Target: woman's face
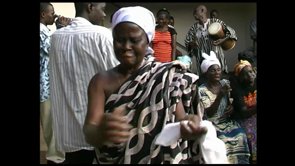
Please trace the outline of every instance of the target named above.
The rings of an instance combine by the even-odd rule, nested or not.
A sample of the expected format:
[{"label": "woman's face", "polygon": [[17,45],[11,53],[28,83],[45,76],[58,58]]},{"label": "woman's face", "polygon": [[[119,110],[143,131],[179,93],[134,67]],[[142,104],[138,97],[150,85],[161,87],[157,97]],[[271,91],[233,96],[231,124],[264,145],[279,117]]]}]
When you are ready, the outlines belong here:
[{"label": "woman's face", "polygon": [[127,67],[135,67],[141,64],[142,61],[146,53],[146,51],[148,47],[148,40],[146,34],[142,28],[141,28],[137,25],[133,23],[127,22],[122,22],[124,23],[119,23],[113,30],[113,39],[114,51],[118,60],[122,63],[120,64],[123,65]]},{"label": "woman's face", "polygon": [[220,65],[215,64],[213,65],[211,65],[208,69],[206,73],[208,80],[213,81],[219,81],[221,78],[221,72],[222,74],[221,69],[219,66]]},{"label": "woman's face", "polygon": [[169,21],[169,19],[166,13],[160,13],[157,17],[157,23],[161,26],[168,25]]},{"label": "woman's face", "polygon": [[244,82],[246,84],[253,84],[255,80],[256,76],[256,75],[251,66],[245,66],[241,71],[239,75],[241,82]]}]

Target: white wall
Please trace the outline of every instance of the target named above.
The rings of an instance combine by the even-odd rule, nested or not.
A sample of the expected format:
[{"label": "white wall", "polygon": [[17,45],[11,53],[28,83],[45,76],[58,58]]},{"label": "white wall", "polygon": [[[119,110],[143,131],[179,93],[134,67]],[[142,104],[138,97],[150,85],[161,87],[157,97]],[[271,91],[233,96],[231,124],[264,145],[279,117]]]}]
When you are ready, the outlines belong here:
[{"label": "white wall", "polygon": [[[69,3],[70,2],[66,3],[51,3],[53,6],[56,14],[71,18],[74,18],[75,16],[75,12],[74,3]],[[56,29],[56,25],[54,24],[49,26],[48,26],[51,31],[54,32]]]}]

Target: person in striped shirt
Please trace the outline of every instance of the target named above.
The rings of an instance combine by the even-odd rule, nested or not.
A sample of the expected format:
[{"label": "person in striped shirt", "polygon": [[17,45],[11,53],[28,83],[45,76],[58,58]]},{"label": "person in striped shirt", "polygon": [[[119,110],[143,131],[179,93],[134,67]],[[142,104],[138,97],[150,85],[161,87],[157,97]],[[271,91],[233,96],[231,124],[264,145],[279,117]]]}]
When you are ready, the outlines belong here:
[{"label": "person in striped shirt", "polygon": [[94,74],[100,71],[104,71],[112,68],[119,63],[114,55],[112,34],[108,28],[99,26],[100,22],[106,16],[104,11],[107,3],[75,3],[76,17],[72,19],[71,24],[58,30],[53,33],[52,37],[50,55],[50,78],[52,101],[53,124],[55,133],[57,140],[57,146],[59,150],[66,152],[66,157],[65,164],[89,164],[93,163],[95,156],[94,148],[86,142],[84,135],[82,130],[87,110],[87,89],[89,81]]},{"label": "person in striped shirt", "polygon": [[[228,73],[228,69],[227,64],[223,50],[221,46],[221,44],[230,38],[236,41],[237,39],[236,33],[235,33],[234,29],[226,25],[222,20],[215,18],[208,18],[207,13],[207,7],[203,5],[200,5],[195,8],[193,15],[195,18],[197,22],[192,25],[189,30],[187,34],[186,33],[185,43],[188,52],[190,56],[195,56],[196,58],[196,66],[193,66],[193,72],[197,74],[197,75],[201,75],[201,70],[200,66],[203,59],[202,57],[202,53],[210,54],[210,51],[214,51],[216,53],[217,57],[221,64],[221,68],[224,73],[226,74]],[[221,24],[225,32],[225,38],[216,40],[214,40],[210,37],[209,36],[208,29],[211,24],[217,22]]]}]

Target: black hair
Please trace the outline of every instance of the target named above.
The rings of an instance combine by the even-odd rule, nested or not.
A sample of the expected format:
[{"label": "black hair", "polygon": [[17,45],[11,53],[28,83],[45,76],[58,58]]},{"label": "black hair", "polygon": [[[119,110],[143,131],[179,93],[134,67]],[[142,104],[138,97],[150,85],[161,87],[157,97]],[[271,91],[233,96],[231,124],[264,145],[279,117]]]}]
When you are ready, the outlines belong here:
[{"label": "black hair", "polygon": [[89,3],[86,3],[76,2],[74,3],[76,12],[76,16],[80,16],[83,12]]},{"label": "black hair", "polygon": [[46,10],[47,10],[48,6],[54,6],[50,3],[40,3],[40,14]]},{"label": "black hair", "polygon": [[168,19],[169,17],[170,19],[170,12],[165,8],[160,9],[157,13],[157,15],[158,17],[161,13],[165,13]]},{"label": "black hair", "polygon": [[214,12],[217,13],[218,16],[219,14],[218,10],[214,9],[210,11],[210,18]]},{"label": "black hair", "polygon": [[214,9],[212,10],[211,10],[210,14],[214,12],[219,13],[218,10]]},{"label": "black hair", "polygon": [[254,61],[254,52],[251,50],[246,50],[244,51],[243,51],[239,53],[238,54],[238,58],[239,62],[241,60],[246,60],[251,63],[255,62]]},{"label": "black hair", "polygon": [[113,16],[115,13],[114,11],[110,16],[110,22],[112,25]]},{"label": "black hair", "polygon": [[174,17],[170,15],[170,19],[173,20],[174,20]]}]

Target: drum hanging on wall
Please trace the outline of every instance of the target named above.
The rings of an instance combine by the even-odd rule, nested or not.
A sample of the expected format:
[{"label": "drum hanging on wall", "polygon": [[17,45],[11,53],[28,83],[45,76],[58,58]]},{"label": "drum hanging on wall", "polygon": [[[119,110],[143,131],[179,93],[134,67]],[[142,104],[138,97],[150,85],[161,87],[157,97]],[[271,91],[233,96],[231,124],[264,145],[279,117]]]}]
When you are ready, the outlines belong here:
[{"label": "drum hanging on wall", "polygon": [[[209,27],[208,30],[208,31],[210,38],[213,38],[211,39],[216,40],[221,39],[225,37],[225,34],[221,24],[217,22],[212,23]],[[233,48],[234,48],[236,41],[230,38],[228,39],[221,44],[222,49],[225,50],[229,50]]]}]

